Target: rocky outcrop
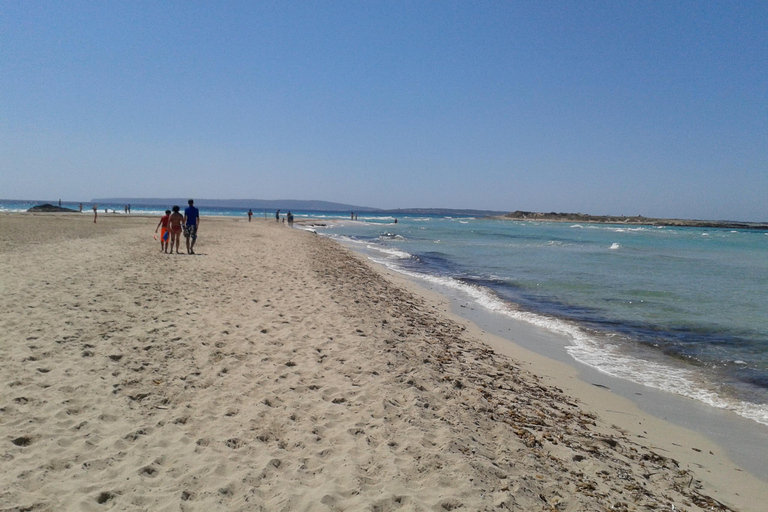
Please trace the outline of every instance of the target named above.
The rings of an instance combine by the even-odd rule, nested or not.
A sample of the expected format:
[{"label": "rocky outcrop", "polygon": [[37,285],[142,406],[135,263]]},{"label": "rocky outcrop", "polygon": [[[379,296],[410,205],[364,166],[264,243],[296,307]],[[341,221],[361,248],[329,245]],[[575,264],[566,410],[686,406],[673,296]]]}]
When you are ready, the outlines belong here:
[{"label": "rocky outcrop", "polygon": [[56,213],[78,213],[78,211],[73,209],[66,208],[53,205],[47,203],[45,204],[39,205],[29,208],[26,212],[33,212]]},{"label": "rocky outcrop", "polygon": [[640,215],[636,216],[597,216],[578,213],[560,213],[552,212],[548,213],[517,211],[505,215],[493,218],[512,220],[529,220],[563,222],[581,222],[642,225],[694,227],[768,230],[768,224],[764,223],[737,222],[731,221],[713,221],[678,219],[665,219],[644,217]]}]

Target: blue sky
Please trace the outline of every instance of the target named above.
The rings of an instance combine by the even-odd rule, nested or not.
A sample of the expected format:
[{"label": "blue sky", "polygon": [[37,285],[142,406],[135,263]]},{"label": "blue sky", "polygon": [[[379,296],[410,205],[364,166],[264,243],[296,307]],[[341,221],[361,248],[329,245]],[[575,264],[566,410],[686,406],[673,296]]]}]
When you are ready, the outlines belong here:
[{"label": "blue sky", "polygon": [[768,2],[567,2],[430,2],[319,1],[0,2],[0,197],[7,199],[57,199],[86,201],[94,197],[159,197],[315,199],[386,208],[433,207],[572,212],[768,221]]}]

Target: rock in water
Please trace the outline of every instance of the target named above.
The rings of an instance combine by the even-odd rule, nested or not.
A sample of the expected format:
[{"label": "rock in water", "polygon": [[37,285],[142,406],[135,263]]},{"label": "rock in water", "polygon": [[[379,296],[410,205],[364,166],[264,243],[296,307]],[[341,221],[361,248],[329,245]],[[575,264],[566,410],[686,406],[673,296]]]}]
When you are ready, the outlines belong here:
[{"label": "rock in water", "polygon": [[77,210],[56,206],[47,203],[45,204],[39,205],[29,208],[26,212],[44,212],[48,213],[52,212],[63,213],[77,213]]}]

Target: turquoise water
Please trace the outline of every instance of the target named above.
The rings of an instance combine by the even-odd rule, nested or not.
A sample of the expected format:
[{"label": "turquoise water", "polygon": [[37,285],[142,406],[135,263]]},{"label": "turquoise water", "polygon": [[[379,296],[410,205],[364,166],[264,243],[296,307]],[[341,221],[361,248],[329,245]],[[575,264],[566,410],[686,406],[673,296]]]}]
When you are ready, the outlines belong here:
[{"label": "turquoise water", "polygon": [[456,290],[484,308],[564,334],[570,341],[567,351],[573,358],[611,375],[687,396],[738,413],[768,426],[768,234],[764,231],[508,221],[469,218],[409,217],[368,219],[360,216],[360,222],[338,221],[317,231],[343,241],[390,268]]},{"label": "turquoise water", "polygon": [[[25,212],[31,207],[46,203],[58,206],[58,200],[0,200],[0,212],[8,212],[12,213]],[[203,216],[224,216],[245,217],[249,208],[232,208],[210,207],[196,205]],[[165,209],[170,209],[175,205],[170,204],[164,206],[137,204],[131,204],[131,215],[154,215],[163,216]],[[295,216],[299,218],[304,217],[336,219],[346,219],[350,218],[350,212],[293,212]],[[106,210],[111,214],[126,215],[124,203],[97,203],[98,210],[100,214]],[[253,212],[256,217],[274,218],[274,210],[266,210],[253,208]],[[61,207],[78,210],[81,203],[77,202],[62,201]],[[91,213],[93,203],[83,202],[83,213]],[[186,202],[178,205],[182,211],[187,207]],[[286,214],[288,210],[282,210],[282,214]]]},{"label": "turquoise water", "polygon": [[[350,221],[348,212],[298,212],[293,212],[297,220],[316,218],[327,225],[313,227],[318,233],[335,238],[396,271],[446,287],[474,302],[476,306],[559,333],[568,339],[567,351],[573,358],[608,374],[690,397],[768,425],[768,233],[763,231],[509,221],[431,216],[396,216],[361,214],[357,222]],[[22,211],[43,201],[0,201],[0,211]],[[202,215],[245,216],[246,209],[200,208]],[[161,215],[161,209],[156,206],[131,205],[133,214]],[[102,212],[104,207],[122,214],[123,204],[98,206]],[[255,216],[273,218],[274,212],[254,211]],[[63,203],[76,210],[78,203]]]}]

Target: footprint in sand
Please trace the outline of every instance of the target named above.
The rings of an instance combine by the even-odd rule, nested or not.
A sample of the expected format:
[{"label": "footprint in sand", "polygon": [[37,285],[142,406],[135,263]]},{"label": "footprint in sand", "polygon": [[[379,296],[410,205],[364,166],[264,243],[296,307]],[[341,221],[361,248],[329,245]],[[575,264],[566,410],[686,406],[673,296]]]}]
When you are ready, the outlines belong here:
[{"label": "footprint in sand", "polygon": [[10,441],[15,445],[21,447],[25,447],[30,445],[33,441],[32,437],[26,436],[21,436]]},{"label": "footprint in sand", "polygon": [[156,477],[159,473],[158,469],[150,465],[150,466],[141,467],[138,473],[141,476],[152,478]]},{"label": "footprint in sand", "polygon": [[241,440],[237,438],[231,438],[226,441],[225,444],[228,448],[235,449],[242,447],[245,443]]},{"label": "footprint in sand", "polygon": [[114,493],[105,491],[106,492],[102,492],[97,496],[96,500],[98,504],[103,504],[115,498],[117,496]]}]

